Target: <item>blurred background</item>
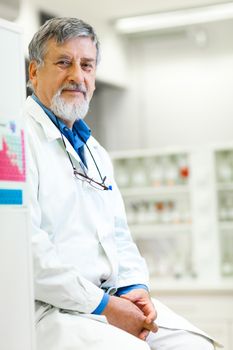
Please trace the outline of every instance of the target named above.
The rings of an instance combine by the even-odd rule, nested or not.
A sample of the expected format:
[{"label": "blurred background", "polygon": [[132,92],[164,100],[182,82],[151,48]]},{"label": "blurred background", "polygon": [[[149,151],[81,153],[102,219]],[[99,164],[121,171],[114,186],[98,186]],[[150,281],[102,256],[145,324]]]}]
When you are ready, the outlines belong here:
[{"label": "blurred background", "polygon": [[120,0],[116,2],[109,0],[88,1],[68,0],[61,2],[53,0],[0,0],[0,17],[18,23],[24,30],[25,62],[27,66],[27,46],[35,31],[45,20],[55,16],[76,16],[91,24],[95,28],[101,43],[101,60],[97,73],[97,88],[91,104],[87,121],[94,135],[110,153],[114,163],[116,178],[124,197],[130,228],[141,252],[148,264],[151,278],[151,293],[223,342],[227,350],[233,349],[233,97],[233,2],[206,0]]}]

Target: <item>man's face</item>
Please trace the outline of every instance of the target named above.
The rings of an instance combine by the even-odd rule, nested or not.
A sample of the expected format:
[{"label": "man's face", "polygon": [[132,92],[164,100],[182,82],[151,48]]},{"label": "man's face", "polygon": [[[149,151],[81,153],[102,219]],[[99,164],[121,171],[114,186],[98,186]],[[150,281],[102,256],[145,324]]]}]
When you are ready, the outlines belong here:
[{"label": "man's face", "polygon": [[96,46],[90,38],[86,37],[78,37],[67,40],[64,44],[57,45],[54,39],[49,40],[47,44],[47,50],[44,59],[44,63],[41,67],[37,67],[36,61],[30,63],[29,71],[30,79],[33,85],[35,94],[46,107],[50,108],[52,104],[54,96],[60,91],[60,97],[64,104],[69,105],[86,103],[91,100],[95,87],[96,63]]}]

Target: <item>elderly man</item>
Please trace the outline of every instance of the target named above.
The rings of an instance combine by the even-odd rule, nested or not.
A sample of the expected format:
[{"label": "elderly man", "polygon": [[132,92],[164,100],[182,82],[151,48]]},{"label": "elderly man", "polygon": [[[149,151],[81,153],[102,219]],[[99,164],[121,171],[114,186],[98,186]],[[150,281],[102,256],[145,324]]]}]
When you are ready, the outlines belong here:
[{"label": "elderly man", "polygon": [[76,18],[55,18],[45,23],[34,36],[29,46],[29,74],[33,95],[27,99],[25,109],[28,139],[29,179],[29,198],[32,222],[32,244],[33,248],[36,312],[37,350],[85,350],[130,349],[137,350],[150,349],[209,350],[213,349],[212,341],[205,334],[156,300],[150,298],[146,266],[131,238],[128,228],[121,196],[114,180],[111,163],[106,152],[91,135],[91,131],[83,120],[87,112],[95,87],[96,68],[99,61],[99,44],[96,34],[91,26]]}]

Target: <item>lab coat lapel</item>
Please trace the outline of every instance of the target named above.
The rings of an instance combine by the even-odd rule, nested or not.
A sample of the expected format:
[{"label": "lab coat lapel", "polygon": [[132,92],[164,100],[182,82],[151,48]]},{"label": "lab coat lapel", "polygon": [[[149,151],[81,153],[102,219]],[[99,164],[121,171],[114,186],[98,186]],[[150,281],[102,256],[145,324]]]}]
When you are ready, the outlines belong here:
[{"label": "lab coat lapel", "polygon": [[[49,142],[51,142],[60,139],[63,147],[65,148],[62,141],[61,134],[59,130],[39,105],[39,104],[30,97],[28,97],[26,103],[27,107],[26,107],[28,112],[41,126]],[[73,147],[65,136],[63,136],[67,152],[69,152],[75,160],[80,164],[81,160],[79,156]]]},{"label": "lab coat lapel", "polygon": [[91,136],[87,142],[87,146],[89,147],[90,151],[85,147],[85,157],[87,165],[87,172],[89,177],[93,178],[97,181],[101,181],[101,179],[96,166],[95,163],[95,161],[99,169],[102,176],[104,176],[104,174],[102,174],[101,165],[98,152],[98,145],[96,141]]}]

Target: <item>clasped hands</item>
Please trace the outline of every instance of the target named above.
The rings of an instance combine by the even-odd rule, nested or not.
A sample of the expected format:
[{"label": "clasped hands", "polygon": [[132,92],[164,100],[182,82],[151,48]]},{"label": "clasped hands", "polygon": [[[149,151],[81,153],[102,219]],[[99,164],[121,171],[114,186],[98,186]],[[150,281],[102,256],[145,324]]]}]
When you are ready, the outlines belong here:
[{"label": "clasped hands", "polygon": [[157,314],[153,304],[147,291],[143,289],[134,289],[127,293],[122,295],[119,297],[111,296],[107,306],[103,312],[107,319],[109,323],[119,328],[124,330],[137,337],[143,340],[145,340],[148,335],[150,331],[157,332],[158,326],[154,322],[157,316]]}]

